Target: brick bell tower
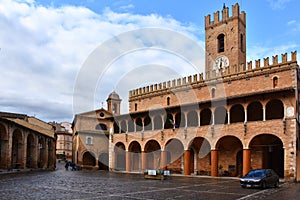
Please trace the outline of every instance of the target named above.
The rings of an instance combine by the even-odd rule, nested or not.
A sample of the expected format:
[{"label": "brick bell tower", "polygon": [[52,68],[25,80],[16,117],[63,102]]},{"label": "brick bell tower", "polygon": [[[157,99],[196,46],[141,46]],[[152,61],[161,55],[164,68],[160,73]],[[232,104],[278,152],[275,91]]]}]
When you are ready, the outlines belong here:
[{"label": "brick bell tower", "polygon": [[121,101],[122,101],[119,96],[114,90],[108,97],[107,102],[108,111],[115,115],[120,115],[120,109]]},{"label": "brick bell tower", "polygon": [[206,52],[206,63],[205,72],[208,72],[214,70],[218,72],[223,71],[229,67],[231,68],[243,65],[244,68],[246,65],[246,15],[244,11],[240,12],[240,8],[238,4],[232,5],[232,15],[233,16],[229,17],[229,8],[224,5],[222,11],[222,18],[220,18],[220,12],[218,11],[214,13],[214,18],[212,22],[210,15],[205,16]]}]

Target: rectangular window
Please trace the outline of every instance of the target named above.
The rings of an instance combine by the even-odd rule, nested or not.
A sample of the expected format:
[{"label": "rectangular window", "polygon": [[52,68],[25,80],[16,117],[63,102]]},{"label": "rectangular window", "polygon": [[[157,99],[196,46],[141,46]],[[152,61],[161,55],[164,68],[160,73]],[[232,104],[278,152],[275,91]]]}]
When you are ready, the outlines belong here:
[{"label": "rectangular window", "polygon": [[86,139],[86,144],[92,144],[92,139],[94,139],[90,136],[87,136]]}]

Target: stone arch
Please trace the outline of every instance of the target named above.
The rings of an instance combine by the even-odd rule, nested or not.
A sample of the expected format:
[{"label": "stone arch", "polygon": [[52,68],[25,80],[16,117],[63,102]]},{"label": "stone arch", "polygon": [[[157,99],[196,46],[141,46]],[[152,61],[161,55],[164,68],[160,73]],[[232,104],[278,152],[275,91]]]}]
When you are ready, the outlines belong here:
[{"label": "stone arch", "polygon": [[7,163],[8,157],[8,150],[9,152],[8,143],[8,133],[4,125],[0,124],[0,169],[7,169],[8,167]]},{"label": "stone arch", "polygon": [[227,124],[228,122],[228,117],[226,109],[224,106],[220,106],[216,108],[214,114],[214,115],[215,121],[214,119],[215,124]]},{"label": "stone arch", "polygon": [[19,168],[23,166],[24,159],[23,158],[24,144],[23,135],[21,131],[22,130],[17,129],[13,132],[12,141],[12,147],[11,164],[12,168]]},{"label": "stone arch", "polygon": [[39,137],[38,142],[38,168],[43,168],[45,167],[47,162],[46,159],[46,142],[44,137]]},{"label": "stone arch", "polygon": [[107,152],[104,152],[100,153],[100,154],[98,158],[98,162],[99,170],[109,170],[109,156]]},{"label": "stone arch", "polygon": [[281,139],[275,135],[271,134],[261,134],[252,138],[249,144],[249,148],[251,149],[251,157],[255,158],[256,162],[255,163],[251,163],[251,167],[254,168],[270,168],[274,170],[279,176],[283,178],[284,176],[284,154],[283,143]]},{"label": "stone arch", "polygon": [[128,121],[128,132],[134,132],[134,123],[132,118],[131,117]]},{"label": "stone arch", "polygon": [[37,146],[36,148],[35,136],[31,133],[27,136],[27,148],[26,153],[27,151],[26,158],[26,168],[36,168],[36,161],[37,163],[36,156],[36,150]]},{"label": "stone arch", "polygon": [[118,170],[122,171],[126,170],[126,151],[125,146],[122,142],[118,142],[118,144],[117,142],[114,148],[115,158],[115,169]]},{"label": "stone arch", "polygon": [[141,168],[141,145],[136,141],[132,141],[129,146],[128,148],[128,152],[130,152],[130,157],[131,165],[130,163],[131,168],[130,171],[139,171]]},{"label": "stone arch", "polygon": [[181,164],[183,160],[184,146],[182,142],[178,139],[174,139],[176,138],[168,140],[168,141],[165,146],[165,149],[167,157],[167,168],[172,170],[174,174],[175,173],[179,173],[182,174],[182,172],[183,168]]},{"label": "stone arch", "polygon": [[165,121],[164,128],[165,129],[172,129],[174,126],[173,122],[174,123],[173,115],[169,113],[168,113],[166,117],[165,118],[164,123]]},{"label": "stone arch", "polygon": [[127,125],[125,120],[122,120],[120,124],[121,128],[121,133],[125,133],[127,130]]},{"label": "stone arch", "polygon": [[284,106],[281,100],[276,99],[269,101],[266,105],[266,120],[279,119],[283,119],[284,117]]},{"label": "stone arch", "polygon": [[115,121],[113,125],[114,129],[114,133],[118,134],[120,130],[119,125],[117,121]]},{"label": "stone arch", "polygon": [[49,139],[48,140],[48,157],[47,164],[47,168],[53,168],[54,166],[54,162],[56,162],[55,159],[55,145],[53,140]]},{"label": "stone arch", "polygon": [[152,130],[152,121],[150,117],[150,116],[147,115],[144,120],[144,130]]},{"label": "stone arch", "polygon": [[232,106],[230,110],[230,123],[244,122],[245,120],[245,113],[244,108],[241,104],[237,104],[233,106]]},{"label": "stone arch", "polygon": [[198,113],[195,111],[191,111],[187,113],[187,126],[190,127],[198,127]]},{"label": "stone arch", "polygon": [[242,158],[237,155],[243,150],[243,145],[240,139],[235,136],[224,136],[219,139],[216,144],[216,148],[218,152],[218,166],[221,170],[219,171],[219,175],[226,176],[238,176],[242,175],[243,163],[243,162]]},{"label": "stone arch", "polygon": [[212,113],[210,109],[208,108],[201,110],[200,115],[200,126],[209,125],[213,124],[212,123]]},{"label": "stone arch", "polygon": [[83,153],[82,159],[84,167],[94,167],[96,164],[95,154],[93,152],[87,151]]},{"label": "stone arch", "polygon": [[139,117],[135,119],[137,120],[135,121],[136,125],[136,131],[138,132],[143,130],[143,122],[141,118]]},{"label": "stone arch", "polygon": [[261,103],[257,101],[250,103],[247,107],[247,121],[262,121],[263,119],[263,108]]},{"label": "stone arch", "polygon": [[175,119],[175,128],[184,127],[185,127],[185,120],[186,122],[184,114],[182,112],[178,112],[177,114],[176,112]]},{"label": "stone arch", "polygon": [[154,118],[154,130],[159,130],[163,129],[162,119],[161,115],[156,115]]},{"label": "stone arch", "polygon": [[202,137],[197,137],[193,139],[189,145],[189,149],[194,151],[193,152],[195,153],[191,153],[191,173],[194,173],[200,175],[210,175],[211,166],[211,153],[210,155],[211,146],[208,140]]},{"label": "stone arch", "polygon": [[161,147],[159,143],[155,140],[149,140],[145,145],[144,151],[146,154],[146,160],[145,165],[147,169],[158,169],[160,168],[161,156]]}]

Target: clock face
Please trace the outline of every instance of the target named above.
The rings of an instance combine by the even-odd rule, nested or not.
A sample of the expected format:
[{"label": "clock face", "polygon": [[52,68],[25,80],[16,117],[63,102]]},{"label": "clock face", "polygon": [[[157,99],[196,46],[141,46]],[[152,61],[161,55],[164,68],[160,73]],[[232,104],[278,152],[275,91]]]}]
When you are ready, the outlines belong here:
[{"label": "clock face", "polygon": [[219,71],[225,71],[223,70],[229,66],[229,59],[225,56],[221,56],[217,58],[215,62],[216,66],[216,70]]}]

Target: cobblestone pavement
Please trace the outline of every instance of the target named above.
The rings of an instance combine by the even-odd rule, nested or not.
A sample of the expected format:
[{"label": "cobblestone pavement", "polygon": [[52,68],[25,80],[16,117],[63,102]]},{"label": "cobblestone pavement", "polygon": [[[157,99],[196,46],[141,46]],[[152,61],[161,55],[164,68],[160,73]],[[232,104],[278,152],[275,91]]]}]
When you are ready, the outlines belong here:
[{"label": "cobblestone pavement", "polygon": [[129,174],[113,173],[102,171],[65,171],[62,167],[54,171],[14,173],[6,174],[0,174],[0,199],[48,199],[76,199],[80,200],[99,199],[108,199],[112,200],[125,199],[139,200],[162,199],[183,199],[187,200],[196,199],[220,199],[224,200],[239,199],[298,199],[300,185],[291,183],[287,184],[282,184],[280,188],[263,190],[255,189],[245,189],[241,188],[237,179],[224,179],[202,178],[175,176],[163,181],[157,180],[145,180],[141,174]]}]

